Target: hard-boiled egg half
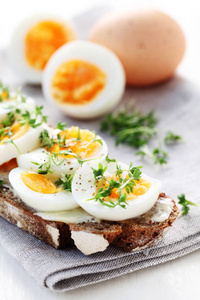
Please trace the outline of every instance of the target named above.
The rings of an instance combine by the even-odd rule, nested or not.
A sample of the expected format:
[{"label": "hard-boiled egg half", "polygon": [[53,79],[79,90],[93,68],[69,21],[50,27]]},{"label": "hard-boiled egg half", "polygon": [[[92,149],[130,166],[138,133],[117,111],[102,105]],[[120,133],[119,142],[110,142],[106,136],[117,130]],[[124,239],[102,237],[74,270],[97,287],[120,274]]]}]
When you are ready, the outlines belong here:
[{"label": "hard-boiled egg half", "polygon": [[45,98],[55,103],[66,114],[73,117],[83,119],[94,118],[103,115],[111,110],[120,100],[123,94],[125,86],[125,74],[121,63],[115,54],[104,47],[91,42],[79,41],[74,41],[65,45],[53,54],[46,66],[42,82],[43,91]]},{"label": "hard-boiled egg half", "polygon": [[30,111],[34,111],[35,107],[35,102],[32,98],[28,97],[26,97],[19,92],[21,91],[11,92],[10,92],[9,88],[0,82],[0,122],[6,119],[8,113],[13,112],[20,111],[21,114],[26,112],[27,111],[32,112]]},{"label": "hard-boiled egg half", "polygon": [[73,179],[72,186],[72,190],[73,196],[77,203],[86,211],[97,218],[105,220],[118,221],[137,217],[143,214],[153,207],[158,198],[160,192],[161,184],[158,180],[152,178],[142,173],[139,168],[130,166],[120,162],[109,162],[102,160],[100,164],[96,161],[91,162],[87,162],[81,167],[77,171]]},{"label": "hard-boiled egg half", "polygon": [[18,156],[17,161],[19,167],[36,172],[40,171],[44,173],[48,169],[48,178],[58,178],[62,174],[74,174],[83,162],[89,160],[95,160],[101,158],[107,154],[107,146],[104,140],[93,132],[86,129],[81,129],[75,126],[68,128],[62,128],[62,130],[55,130],[49,131],[45,130],[41,133],[40,137],[42,148],[39,148],[29,153],[23,154]]},{"label": "hard-boiled egg half", "polygon": [[55,16],[40,14],[42,15],[35,15],[26,19],[18,25],[12,35],[8,51],[9,60],[11,65],[19,76],[21,76],[24,81],[30,83],[37,84],[41,83],[42,74],[45,67],[48,61],[51,56],[57,49],[65,44],[70,41],[75,39],[75,35],[74,31],[71,26],[59,17]]},{"label": "hard-boiled egg half", "polygon": [[28,152],[39,147],[40,143],[39,138],[40,134],[43,129],[43,117],[41,112],[41,108],[36,108],[36,110],[31,112],[27,110],[25,113],[17,107],[14,111],[10,111],[6,116],[7,117],[0,122],[0,165],[12,159],[12,158],[16,158],[19,154]]},{"label": "hard-boiled egg half", "polygon": [[[9,178],[10,182],[18,196],[29,206],[36,210],[43,211],[57,211],[70,210],[79,206],[74,200],[71,191],[63,189],[57,186],[56,181],[54,182],[48,178],[44,175],[29,171],[23,169],[19,167],[12,170],[9,174]],[[70,182],[69,184],[69,190],[70,188]]]}]

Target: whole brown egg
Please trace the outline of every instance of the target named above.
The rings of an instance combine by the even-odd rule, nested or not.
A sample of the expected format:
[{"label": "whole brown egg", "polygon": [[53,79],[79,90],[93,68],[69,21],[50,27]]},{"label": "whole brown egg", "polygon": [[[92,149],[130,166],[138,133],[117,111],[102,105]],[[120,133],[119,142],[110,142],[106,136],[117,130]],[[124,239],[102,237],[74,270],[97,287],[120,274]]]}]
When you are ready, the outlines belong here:
[{"label": "whole brown egg", "polygon": [[120,59],[124,67],[126,74],[126,81],[128,85],[139,86],[145,86],[157,84],[168,79],[173,76],[175,70],[181,61],[185,51],[185,38],[183,32],[177,23],[170,17],[162,12],[154,10],[143,10],[139,11],[133,11],[122,13],[112,13],[107,15],[102,18],[95,24],[90,33],[89,38],[92,42],[95,42],[105,46],[113,51]]}]

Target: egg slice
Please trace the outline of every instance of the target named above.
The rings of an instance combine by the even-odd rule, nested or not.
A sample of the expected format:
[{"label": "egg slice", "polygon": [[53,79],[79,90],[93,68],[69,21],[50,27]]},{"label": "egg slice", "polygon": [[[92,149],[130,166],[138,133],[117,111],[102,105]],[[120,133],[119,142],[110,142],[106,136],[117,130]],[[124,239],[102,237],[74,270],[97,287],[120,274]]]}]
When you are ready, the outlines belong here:
[{"label": "egg slice", "polygon": [[[70,127],[62,131],[56,130],[59,135],[61,139],[61,145],[63,138],[65,139],[64,143],[65,147],[58,145],[58,141],[50,148],[46,147],[37,149],[29,153],[23,154],[18,156],[17,160],[19,167],[37,172],[39,167],[39,166],[43,165],[42,171],[50,164],[50,171],[51,171],[48,175],[49,178],[55,177],[59,178],[61,173],[68,174],[74,174],[80,166],[79,161],[73,156],[78,155],[81,160],[89,160],[94,159],[101,158],[107,154],[107,146],[104,140],[99,136],[95,137],[102,142],[94,141],[95,135],[94,133],[86,129],[79,129],[79,127]],[[62,151],[71,151],[74,155],[68,155],[60,154],[53,158],[53,154],[61,152]],[[55,142],[57,139],[57,134],[54,134],[55,130],[50,133],[54,138]]]},{"label": "egg slice", "polygon": [[60,211],[73,209],[79,206],[74,200],[71,192],[57,188],[54,182],[51,181],[43,175],[31,172],[28,172],[21,168],[14,168],[9,174],[9,178],[10,182],[18,196],[21,198],[24,203],[36,210],[43,211]]},{"label": "egg slice", "polygon": [[[152,178],[142,173],[141,178],[135,181],[135,185],[133,185],[133,192],[128,193],[124,187],[121,192],[126,195],[126,201],[127,203],[124,208],[119,205],[112,207],[105,206],[104,203],[110,205],[110,201],[115,204],[118,202],[120,191],[116,188],[112,189],[111,195],[102,199],[102,203],[93,199],[101,187],[106,188],[112,179],[119,182],[120,178],[126,179],[129,166],[120,162],[114,162],[108,163],[103,160],[101,161],[103,168],[107,167],[107,168],[104,174],[105,178],[104,180],[100,179],[96,183],[93,172],[93,169],[97,170],[100,162],[87,162],[80,167],[74,176],[72,184],[72,194],[77,203],[86,211],[97,218],[105,220],[118,221],[137,217],[147,212],[154,205],[158,198],[160,192],[161,184],[158,180]],[[115,175],[118,169],[118,165],[124,172],[119,176]]]},{"label": "egg slice", "polygon": [[25,125],[21,126],[19,122],[15,122],[10,128],[10,129],[13,133],[12,137],[9,136],[9,132],[8,130],[8,135],[2,136],[0,136],[0,165],[12,159],[12,158],[16,158],[19,154],[28,152],[39,147],[40,144],[39,139],[40,132],[43,130],[43,124],[35,128],[30,127],[29,125]]},{"label": "egg slice", "polygon": [[29,97],[27,98],[19,94],[12,93],[10,98],[0,102],[0,122],[1,122],[7,118],[8,113],[13,112],[20,111],[21,114],[25,113],[26,111],[33,112],[35,109],[35,101],[31,98]]},{"label": "egg slice", "polygon": [[42,84],[44,97],[56,104],[63,112],[70,116],[82,119],[94,118],[103,115],[111,110],[120,100],[123,94],[125,86],[125,75],[122,65],[117,57],[114,53],[102,46],[90,42],[80,41],[73,41],[62,47],[51,57],[45,69]]},{"label": "egg slice", "polygon": [[48,61],[51,56],[58,48],[62,46],[66,43],[70,41],[75,39],[75,35],[74,31],[71,26],[59,17],[48,15],[39,14],[33,16],[26,19],[18,25],[12,35],[8,51],[9,60],[11,65],[18,75],[21,76],[24,81],[30,83],[37,84],[41,83],[42,74],[45,67]]}]

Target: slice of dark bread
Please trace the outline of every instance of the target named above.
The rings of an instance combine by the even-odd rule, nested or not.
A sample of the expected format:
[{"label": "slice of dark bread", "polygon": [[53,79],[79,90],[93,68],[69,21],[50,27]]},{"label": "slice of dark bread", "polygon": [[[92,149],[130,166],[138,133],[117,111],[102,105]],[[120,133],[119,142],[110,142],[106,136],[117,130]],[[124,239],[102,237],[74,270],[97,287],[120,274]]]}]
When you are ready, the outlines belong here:
[{"label": "slice of dark bread", "polygon": [[[121,248],[125,251],[137,250],[149,247],[156,243],[159,238],[162,237],[164,230],[172,225],[178,215],[178,209],[173,199],[174,206],[169,218],[163,222],[151,222],[150,218],[154,211],[154,206],[150,211],[138,218],[115,222],[106,221],[82,223],[72,223],[66,224],[62,222],[47,221],[36,215],[34,210],[26,205],[19,197],[15,195],[12,189],[7,185],[0,187],[0,215],[5,219],[11,223],[28,232],[41,240],[57,249],[63,249],[74,243],[73,239],[71,237],[74,232],[87,233],[100,236],[108,243]],[[1,173],[1,179],[6,179],[6,172],[2,177]],[[167,196],[162,193],[159,197],[163,198]]]}]

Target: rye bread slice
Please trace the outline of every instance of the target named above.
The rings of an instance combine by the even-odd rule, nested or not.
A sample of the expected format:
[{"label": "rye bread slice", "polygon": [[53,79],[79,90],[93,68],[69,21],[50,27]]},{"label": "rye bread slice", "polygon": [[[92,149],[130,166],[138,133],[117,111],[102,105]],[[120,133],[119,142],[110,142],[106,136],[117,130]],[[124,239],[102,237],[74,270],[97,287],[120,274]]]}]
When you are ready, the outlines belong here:
[{"label": "rye bread slice", "polygon": [[[178,215],[178,209],[174,201],[172,200],[174,205],[171,213],[168,219],[163,222],[151,222],[151,217],[155,211],[156,203],[151,210],[138,218],[115,222],[106,221],[81,223],[72,223],[66,224],[62,222],[47,221],[34,214],[36,211],[24,203],[12,190],[9,185],[0,186],[0,215],[9,222],[28,232],[41,240],[57,249],[63,249],[74,244],[71,234],[73,232],[85,232],[101,236],[111,244],[116,247],[120,247],[125,251],[139,250],[154,245],[162,236],[166,228],[169,228],[176,219]],[[0,178],[6,181],[7,177],[6,173],[1,173]],[[159,198],[169,197],[162,193]]]}]

